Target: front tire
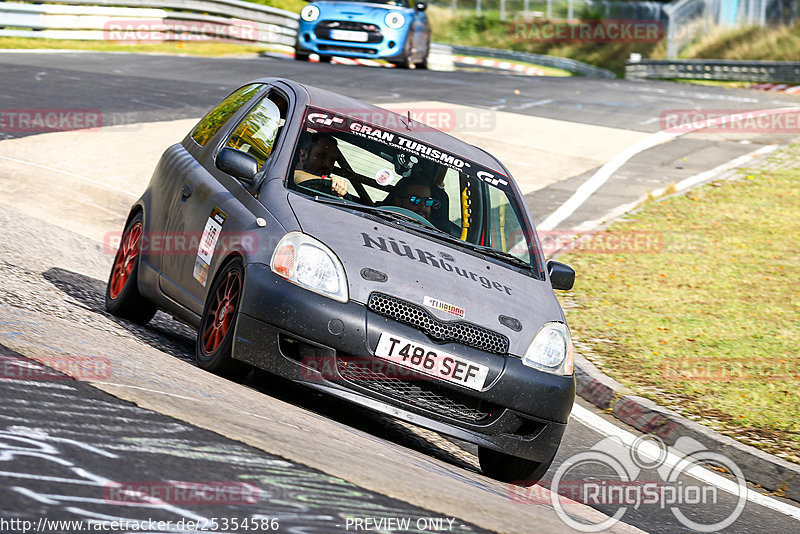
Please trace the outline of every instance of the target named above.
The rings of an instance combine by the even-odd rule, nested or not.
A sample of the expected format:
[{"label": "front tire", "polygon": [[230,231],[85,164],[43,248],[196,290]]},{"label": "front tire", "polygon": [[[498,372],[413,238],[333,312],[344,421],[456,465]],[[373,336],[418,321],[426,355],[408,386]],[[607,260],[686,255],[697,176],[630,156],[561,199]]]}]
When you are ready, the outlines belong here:
[{"label": "front tire", "polygon": [[555,452],[547,461],[539,462],[513,456],[480,446],[478,456],[481,469],[484,475],[503,482],[514,483],[521,486],[531,486],[535,484],[546,474],[555,457]]},{"label": "front tire", "polygon": [[244,363],[232,359],[232,352],[235,321],[241,299],[244,280],[244,268],[241,258],[235,258],[226,264],[217,275],[207,297],[196,342],[195,357],[198,365],[205,370],[219,374],[229,374],[245,367]]},{"label": "front tire", "polygon": [[108,281],[105,296],[105,307],[108,312],[118,317],[132,321],[140,325],[144,325],[152,319],[156,312],[156,307],[141,295],[138,288],[138,274],[143,236],[143,216],[140,211],[126,227],[121,240]]},{"label": "front tire", "polygon": [[295,52],[294,59],[297,61],[301,61],[305,62],[309,61],[309,54],[300,51],[296,49]]},{"label": "front tire", "polygon": [[403,46],[403,56],[401,59],[394,62],[397,68],[404,69],[410,68],[411,62],[410,64],[411,52],[410,43],[411,35],[407,36]]}]

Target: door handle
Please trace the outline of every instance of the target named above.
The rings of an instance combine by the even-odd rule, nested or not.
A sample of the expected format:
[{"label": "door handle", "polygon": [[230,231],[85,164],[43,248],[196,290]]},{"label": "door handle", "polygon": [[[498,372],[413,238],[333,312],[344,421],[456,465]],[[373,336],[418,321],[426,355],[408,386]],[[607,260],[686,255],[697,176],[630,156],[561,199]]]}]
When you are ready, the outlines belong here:
[{"label": "door handle", "polygon": [[181,193],[182,197],[187,198],[191,196],[193,192],[193,187],[188,183],[184,183],[182,187]]}]

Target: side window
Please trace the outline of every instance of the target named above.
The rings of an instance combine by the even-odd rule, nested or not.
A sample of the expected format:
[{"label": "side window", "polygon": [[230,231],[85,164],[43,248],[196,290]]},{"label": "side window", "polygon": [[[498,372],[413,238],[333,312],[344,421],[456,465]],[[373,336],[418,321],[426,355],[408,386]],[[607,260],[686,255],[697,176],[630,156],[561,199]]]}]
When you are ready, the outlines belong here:
[{"label": "side window", "polygon": [[192,132],[191,136],[199,145],[204,146],[230,118],[262,88],[263,84],[249,84],[233,92],[227,97],[215,108],[206,115],[197,125]]},{"label": "side window", "polygon": [[285,121],[280,109],[286,110],[285,102],[278,96],[273,94],[262,99],[240,123],[225,144],[225,146],[245,152],[255,157],[260,167],[265,163],[271,153],[279,131]]},{"label": "side window", "polygon": [[530,262],[530,257],[524,232],[520,224],[520,218],[514,213],[513,208],[506,195],[502,190],[489,186],[489,219],[488,223],[490,242],[490,246],[513,255],[522,260]]}]

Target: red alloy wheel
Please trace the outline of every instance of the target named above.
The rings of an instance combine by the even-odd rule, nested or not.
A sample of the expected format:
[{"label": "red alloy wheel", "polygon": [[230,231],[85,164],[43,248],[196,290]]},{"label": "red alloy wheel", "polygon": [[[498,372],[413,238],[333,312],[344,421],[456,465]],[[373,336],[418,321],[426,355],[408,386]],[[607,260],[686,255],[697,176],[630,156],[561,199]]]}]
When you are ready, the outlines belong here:
[{"label": "red alloy wheel", "polygon": [[140,245],[142,233],[142,223],[138,220],[123,236],[120,246],[116,256],[109,286],[109,296],[112,300],[117,298],[125,286],[129,278],[140,252]]},{"label": "red alloy wheel", "polygon": [[202,349],[207,354],[212,354],[221,344],[233,322],[238,303],[241,286],[241,275],[238,269],[233,269],[227,273],[226,277],[218,286],[209,309],[205,327],[202,333]]}]

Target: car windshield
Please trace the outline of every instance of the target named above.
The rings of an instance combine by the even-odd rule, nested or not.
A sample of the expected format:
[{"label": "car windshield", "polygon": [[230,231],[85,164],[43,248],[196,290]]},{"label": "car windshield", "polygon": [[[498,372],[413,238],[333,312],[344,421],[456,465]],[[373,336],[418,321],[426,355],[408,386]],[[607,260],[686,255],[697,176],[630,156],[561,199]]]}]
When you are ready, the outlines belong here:
[{"label": "car windshield", "polygon": [[386,5],[394,7],[399,7],[406,8],[411,6],[407,0],[345,0],[348,2],[365,3],[382,5]]},{"label": "car windshield", "polygon": [[309,108],[305,118],[304,129],[297,146],[288,186],[306,194],[319,197],[356,210],[365,211],[401,222],[404,226],[418,230],[465,248],[470,248],[520,266],[536,266],[538,255],[518,200],[507,176],[469,160],[413,139],[413,130],[422,130],[429,127],[414,121],[411,132],[406,129],[406,119],[387,111],[368,112],[370,120],[364,120],[359,112],[341,114],[317,108]]}]

